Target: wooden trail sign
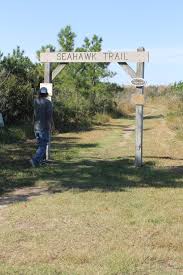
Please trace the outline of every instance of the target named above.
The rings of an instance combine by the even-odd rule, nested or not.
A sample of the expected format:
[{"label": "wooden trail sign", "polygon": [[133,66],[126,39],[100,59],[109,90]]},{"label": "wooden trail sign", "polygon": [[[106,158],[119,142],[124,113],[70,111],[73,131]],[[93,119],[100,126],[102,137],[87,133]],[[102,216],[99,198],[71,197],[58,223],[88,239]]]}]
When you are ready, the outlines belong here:
[{"label": "wooden trail sign", "polygon": [[96,63],[104,62],[108,63],[115,62],[148,62],[149,60],[149,53],[144,51],[142,52],[135,52],[137,51],[131,52],[125,51],[123,52],[49,52],[41,53],[40,56],[40,61],[44,63],[52,62],[61,63],[68,63],[83,62],[81,63],[88,62],[98,62]]},{"label": "wooden trail sign", "polygon": [[[136,167],[142,166],[143,162],[142,155],[143,157],[143,116],[144,94],[144,87],[145,83],[144,78],[144,66],[145,62],[149,62],[149,53],[143,47],[136,50],[138,51],[131,51],[109,52],[50,52],[50,49],[47,49],[47,51],[40,54],[40,60],[44,65],[44,83],[51,83],[56,76],[63,70],[67,63],[81,63],[79,62],[96,63],[118,63],[123,69],[132,79],[132,84],[136,86],[137,93],[132,96],[131,100],[136,106],[136,126],[135,163]],[[131,67],[127,62],[135,62],[137,65],[136,70]],[[57,67],[51,72],[51,63],[59,63]],[[50,149],[50,143],[47,147],[46,159],[49,159]]]}]

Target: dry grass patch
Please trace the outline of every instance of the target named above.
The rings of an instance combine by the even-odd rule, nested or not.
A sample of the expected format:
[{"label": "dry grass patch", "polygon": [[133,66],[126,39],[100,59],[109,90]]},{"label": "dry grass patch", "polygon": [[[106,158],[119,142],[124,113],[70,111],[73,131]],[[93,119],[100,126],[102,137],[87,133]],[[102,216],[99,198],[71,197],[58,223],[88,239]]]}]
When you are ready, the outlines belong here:
[{"label": "dry grass patch", "polygon": [[170,265],[172,266],[172,275],[177,270],[181,271],[183,267],[182,257],[183,253],[183,217],[180,211],[183,207],[182,200],[182,195],[180,190],[165,189],[157,193],[155,189],[144,189],[115,193],[86,192],[82,193],[73,193],[69,192],[40,198],[28,203],[26,206],[22,203],[5,210],[3,215],[7,218],[6,224],[1,224],[0,229],[2,233],[0,237],[1,246],[0,257],[3,262],[10,266],[17,266],[21,269],[25,266],[32,267],[36,265],[40,266],[51,265],[57,270],[61,270],[67,274],[103,274],[128,274],[147,271],[151,274],[155,271],[167,271]]}]

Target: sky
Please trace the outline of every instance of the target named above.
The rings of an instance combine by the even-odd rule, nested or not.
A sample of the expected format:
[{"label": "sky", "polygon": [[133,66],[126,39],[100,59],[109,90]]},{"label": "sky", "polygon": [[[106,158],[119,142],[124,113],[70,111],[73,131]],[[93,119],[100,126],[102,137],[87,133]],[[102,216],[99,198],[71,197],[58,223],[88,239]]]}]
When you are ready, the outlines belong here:
[{"label": "sky", "polygon": [[[183,0],[156,0],[152,1],[144,0],[114,0],[110,1],[104,0],[92,0],[88,1],[84,0],[71,1],[53,0],[49,1],[45,0],[0,0],[0,8],[1,12],[0,21],[0,49],[5,55],[13,50],[16,46],[20,46],[31,59],[36,62],[35,53],[42,46],[50,43],[58,47],[57,37],[59,30],[69,24],[76,35],[76,47],[81,46],[86,36],[90,38],[95,34],[99,35],[103,40],[102,50],[107,51],[118,51],[135,50],[139,47],[143,46],[150,53],[150,62],[145,64],[145,79],[148,84],[169,84],[183,80]],[[126,74],[118,64],[111,64],[110,69],[118,74],[111,80],[122,85],[130,85],[131,81],[130,77]],[[135,69],[136,64],[129,64]]]}]

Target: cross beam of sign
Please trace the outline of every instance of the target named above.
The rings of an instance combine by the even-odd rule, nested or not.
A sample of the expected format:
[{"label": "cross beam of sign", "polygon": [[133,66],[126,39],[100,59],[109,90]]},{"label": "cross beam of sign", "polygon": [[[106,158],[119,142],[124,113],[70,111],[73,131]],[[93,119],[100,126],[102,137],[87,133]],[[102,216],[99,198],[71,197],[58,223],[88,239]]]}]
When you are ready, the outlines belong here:
[{"label": "cross beam of sign", "polygon": [[148,62],[149,60],[149,53],[145,51],[139,52],[127,51],[123,51],[121,52],[49,52],[41,53],[40,56],[40,61],[43,63],[70,63],[83,62],[81,63],[88,62],[94,62],[98,63],[103,62],[101,63],[122,62]]}]

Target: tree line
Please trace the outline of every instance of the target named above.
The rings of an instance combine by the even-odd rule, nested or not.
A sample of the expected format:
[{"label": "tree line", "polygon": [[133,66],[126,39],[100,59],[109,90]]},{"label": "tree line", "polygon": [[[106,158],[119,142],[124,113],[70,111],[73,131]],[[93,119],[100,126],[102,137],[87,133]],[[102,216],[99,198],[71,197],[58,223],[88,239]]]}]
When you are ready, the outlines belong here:
[{"label": "tree line", "polygon": [[[115,83],[110,83],[109,79],[113,77],[115,73],[109,70],[109,64],[105,63],[69,63],[63,70],[53,81],[54,89],[53,103],[54,105],[54,115],[55,125],[57,129],[78,128],[86,127],[91,124],[96,114],[105,113],[118,114],[115,97],[124,89]],[[95,52],[102,50],[102,38],[95,34],[90,38],[86,37],[80,47],[76,47],[75,39],[76,35],[72,30],[71,26],[65,26],[58,34],[58,47],[51,44],[44,45],[36,52],[38,62],[34,63],[25,54],[23,50],[18,47],[11,53],[5,56],[0,52],[0,109],[7,124],[16,123],[26,121],[32,121],[33,113],[33,99],[35,95],[35,91],[38,91],[40,82],[43,82],[44,69],[43,65],[39,63],[40,52],[44,52],[48,47],[52,51],[54,51]],[[52,70],[58,65],[52,64]]]}]

